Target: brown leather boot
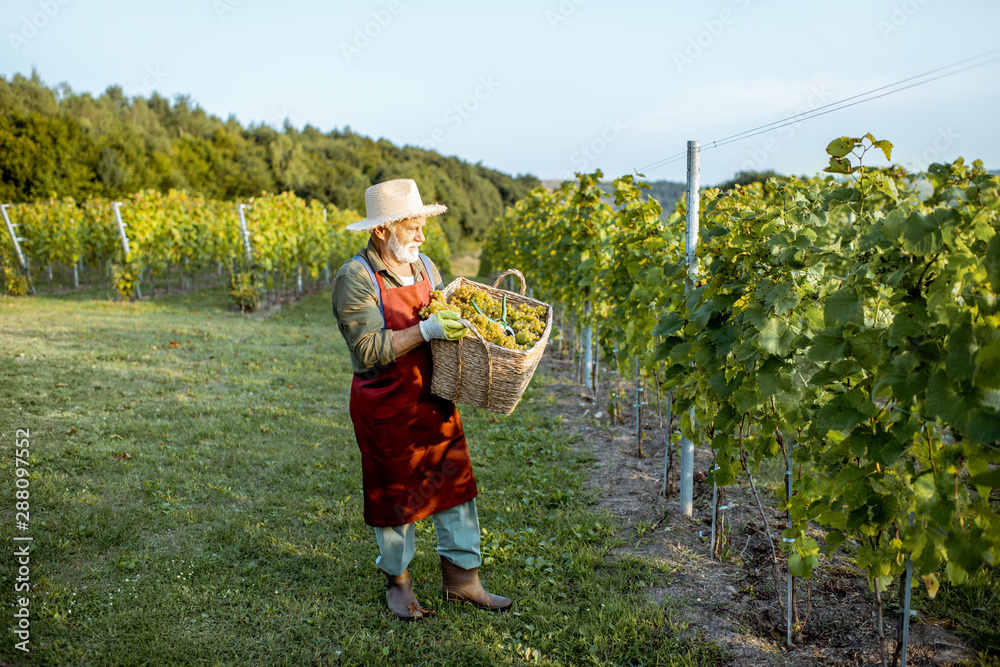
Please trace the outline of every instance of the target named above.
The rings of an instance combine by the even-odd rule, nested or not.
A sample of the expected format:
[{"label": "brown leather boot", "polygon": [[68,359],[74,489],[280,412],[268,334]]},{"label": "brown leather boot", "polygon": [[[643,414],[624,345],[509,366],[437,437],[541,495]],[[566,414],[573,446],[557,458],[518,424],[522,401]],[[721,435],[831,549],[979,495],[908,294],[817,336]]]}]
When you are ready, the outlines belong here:
[{"label": "brown leather boot", "polygon": [[443,578],[442,595],[446,601],[457,602],[467,601],[480,608],[493,611],[505,611],[513,604],[511,599],[489,593],[483,588],[478,575],[478,568],[463,569],[452,563],[446,558],[441,556],[441,565]]},{"label": "brown leather boot", "polygon": [[411,579],[408,570],[397,576],[386,573],[386,600],[388,609],[402,620],[410,620],[421,618],[426,614],[433,613],[433,610],[423,608],[418,602],[412,589]]}]

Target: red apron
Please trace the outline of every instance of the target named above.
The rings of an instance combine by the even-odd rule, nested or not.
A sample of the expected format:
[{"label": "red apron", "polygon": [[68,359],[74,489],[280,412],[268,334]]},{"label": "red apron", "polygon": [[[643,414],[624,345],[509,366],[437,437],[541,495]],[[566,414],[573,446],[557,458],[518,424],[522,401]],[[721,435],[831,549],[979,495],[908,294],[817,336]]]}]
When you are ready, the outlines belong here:
[{"label": "red apron", "polygon": [[[351,388],[350,411],[361,455],[364,499],[364,520],[369,525],[383,527],[404,525],[469,501],[478,494],[458,410],[453,403],[430,393],[432,362],[430,344],[422,343],[387,367],[376,377],[367,380],[355,373]],[[420,308],[430,303],[431,281],[428,277],[414,285],[387,289],[380,273],[374,274],[381,290],[386,330],[402,330],[418,324]]]}]

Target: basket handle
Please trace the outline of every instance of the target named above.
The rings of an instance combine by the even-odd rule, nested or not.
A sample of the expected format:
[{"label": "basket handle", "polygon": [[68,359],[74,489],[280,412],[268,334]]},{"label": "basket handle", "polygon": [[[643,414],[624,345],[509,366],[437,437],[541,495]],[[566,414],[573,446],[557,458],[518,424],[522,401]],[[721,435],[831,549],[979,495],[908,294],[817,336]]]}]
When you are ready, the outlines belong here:
[{"label": "basket handle", "polygon": [[499,275],[493,284],[493,288],[497,288],[503,278],[513,274],[519,277],[521,282],[521,286],[520,293],[522,296],[526,295],[527,290],[525,277],[521,272],[515,269],[508,269],[508,270]]}]

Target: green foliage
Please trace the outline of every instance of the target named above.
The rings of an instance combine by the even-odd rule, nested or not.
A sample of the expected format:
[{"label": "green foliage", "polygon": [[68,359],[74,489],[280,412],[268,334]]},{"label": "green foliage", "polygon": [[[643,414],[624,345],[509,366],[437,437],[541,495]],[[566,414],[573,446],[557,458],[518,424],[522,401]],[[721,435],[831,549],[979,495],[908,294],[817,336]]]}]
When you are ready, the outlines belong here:
[{"label": "green foliage", "polygon": [[225,121],[208,114],[183,95],[172,104],[154,92],[148,99],[126,97],[115,85],[96,98],[62,87],[58,97],[34,73],[30,79],[16,74],[9,81],[0,76],[0,201],[24,202],[70,197],[80,201],[91,197],[120,198],[145,190],[183,190],[210,200],[233,200],[260,196],[262,192],[294,192],[299,198],[344,210],[364,210],[364,190],[372,184],[396,177],[415,178],[425,201],[445,203],[450,209],[441,222],[449,243],[455,248],[462,237],[482,241],[492,220],[539,183],[533,176],[516,177],[410,146],[401,148],[352,133],[349,128],[323,133],[308,125],[301,132],[288,124],[280,132],[266,126],[243,127],[233,119]]},{"label": "green foliage", "polygon": [[423,232],[425,240],[421,247],[421,252],[431,258],[442,274],[450,274],[452,270],[450,259],[452,254],[447,237],[436,218],[429,218]]},{"label": "green foliage", "polygon": [[[170,266],[193,269],[215,263],[229,267],[234,302],[245,310],[257,307],[266,272],[289,283],[299,272],[315,281],[326,267],[336,267],[356,251],[361,239],[343,228],[360,217],[355,212],[326,209],[317,202],[306,202],[292,193],[265,195],[250,201],[246,216],[253,254],[248,265],[239,228],[236,203],[210,200],[175,189],[167,192],[144,190],[122,198],[121,214],[129,240],[128,264],[121,265],[122,248],[110,201],[98,199],[76,202],[69,198],[14,206],[8,209],[13,220],[21,225],[27,251],[36,262],[69,264],[81,260],[97,266],[109,261],[114,262],[112,280],[121,299],[137,297],[140,278],[146,269],[163,272]],[[439,229],[433,229],[429,251],[447,266],[448,245]]]},{"label": "green foliage", "polygon": [[942,586],[940,591],[932,600],[928,594],[918,590],[913,604],[930,618],[952,623],[960,635],[970,640],[974,649],[983,652],[981,657],[992,656],[992,662],[982,664],[995,664],[1000,661],[1000,574],[995,570],[983,570],[961,584]]},{"label": "green foliage", "polygon": [[648,371],[655,365],[655,339],[648,334],[658,325],[658,313],[683,295],[683,275],[676,266],[665,266],[660,257],[677,253],[682,235],[677,233],[676,220],[663,222],[660,217],[662,209],[655,199],[641,197],[646,184],[637,181],[630,175],[614,180],[615,202],[620,208],[615,217],[613,233],[609,234],[611,256],[602,281],[602,290],[608,302],[601,310],[608,313],[599,330],[601,339],[615,341],[621,354],[627,357],[638,357]]},{"label": "green foliage", "polygon": [[780,178],[779,174],[772,170],[766,170],[762,172],[754,171],[738,171],[733,178],[714,186],[723,193],[733,189],[737,185],[744,186],[748,186],[759,183],[763,183],[772,178]]},{"label": "green foliage", "polygon": [[30,292],[30,284],[27,277],[16,264],[16,262],[4,261],[2,265],[4,292],[10,296],[27,296]]},{"label": "green foliage", "polygon": [[[787,532],[790,566],[806,577],[816,561],[801,534],[811,520],[834,530],[832,549],[847,535],[861,542],[858,560],[875,586],[883,587],[902,570],[906,554],[912,554],[917,574],[934,572],[942,562],[953,582],[995,561],[1000,542],[1000,520],[982,499],[995,480],[985,475],[976,498],[963,491],[957,480],[997,462],[998,406],[992,399],[993,361],[980,352],[998,329],[986,267],[987,245],[998,227],[996,179],[956,162],[959,179],[939,174],[935,195],[921,202],[909,177],[896,171],[865,169],[860,160],[872,147],[891,155],[891,144],[868,135],[830,142],[830,171],[851,176],[852,182],[804,182],[792,178],[764,186],[761,197],[740,192],[706,195],[706,237],[698,252],[709,263],[703,287],[685,302],[687,313],[680,317],[687,347],[674,358],[683,374],[676,382],[693,396],[700,423],[714,428],[713,446],[722,460],[768,456],[768,432],[775,433],[782,451],[790,447],[803,473],[788,507],[794,523]],[[728,355],[716,344],[725,334],[738,341]]]},{"label": "green foliage", "polygon": [[683,235],[676,214],[662,221],[662,208],[655,198],[645,195],[649,185],[629,175],[613,181],[616,211],[602,199],[601,172],[578,174],[576,181],[566,181],[556,192],[538,188],[507,211],[495,224],[483,248],[481,274],[517,267],[525,275],[537,298],[552,302],[563,302],[579,324],[596,324],[606,353],[616,344],[623,355],[642,359],[646,371],[656,367],[655,342],[650,333],[658,322],[658,312],[683,298],[683,273],[676,264],[661,262],[662,256],[676,255]]},{"label": "green foliage", "polygon": [[230,295],[234,303],[240,307],[241,312],[252,312],[258,307],[263,295],[263,289],[259,284],[258,277],[253,271],[246,270],[242,271],[234,271],[230,278]]},{"label": "green foliage", "polygon": [[47,197],[51,194],[85,196],[94,192],[93,178],[96,166],[94,143],[74,119],[4,109],[4,113],[0,116],[0,197],[5,201],[25,201]]},{"label": "green foliage", "polygon": [[[763,459],[791,454],[795,464],[794,494],[786,505],[792,520],[783,543],[793,575],[808,577],[818,561],[819,546],[804,533],[810,523],[826,527],[828,552],[849,538],[859,544],[858,561],[873,585],[882,588],[903,570],[907,554],[913,558],[914,572],[932,584],[939,568],[955,584],[999,561],[1000,516],[985,500],[1000,482],[1000,338],[1000,183],[977,163],[933,164],[926,174],[911,175],[899,168],[871,169],[862,164],[866,152],[877,149],[890,159],[892,144],[869,135],[837,139],[829,144],[830,171],[846,180],[775,178],[703,191],[698,270],[687,293],[682,229],[684,202],[661,224],[657,208],[643,201],[631,176],[616,180],[617,211],[611,216],[592,215],[588,234],[600,242],[584,256],[573,252],[582,225],[574,203],[586,199],[588,176],[553,193],[534,191],[497,222],[484,250],[493,263],[519,267],[551,298],[578,304],[588,287],[597,298],[602,346],[637,356],[648,371],[664,360],[684,433],[694,441],[711,441],[717,465],[714,478],[722,485],[735,479],[741,466],[757,467]],[[928,180],[934,192],[916,186]]]},{"label": "green foliage", "polygon": [[[647,201],[654,198],[662,207],[661,214],[665,211],[672,211],[677,202],[686,195],[687,186],[685,182],[663,181],[641,181],[637,180],[635,185],[642,190],[642,200]],[[613,199],[615,195],[616,183],[604,181],[599,184],[607,197]]]},{"label": "green foliage", "polygon": [[[615,213],[603,199],[603,191],[598,182],[602,174],[599,170],[592,174],[577,174],[577,182],[566,181],[555,193],[540,187],[532,190],[525,199],[509,209],[494,225],[484,245],[480,273],[484,275],[514,267],[524,274],[528,285],[534,289],[536,297],[550,302],[561,301],[567,303],[580,322],[595,323],[608,314],[599,306],[605,302],[601,295],[603,276],[612,258],[608,245],[608,231]],[[588,315],[586,306],[589,302],[593,307]]]},{"label": "green foliage", "polygon": [[124,263],[113,263],[111,267],[112,283],[119,298],[125,300],[131,300],[137,297],[139,283],[142,271],[141,266],[138,262],[132,261]]},{"label": "green foliage", "polygon": [[3,293],[12,296],[26,296],[30,291],[29,276],[25,274],[19,262],[14,246],[7,229],[0,226],[0,281],[3,287]]}]

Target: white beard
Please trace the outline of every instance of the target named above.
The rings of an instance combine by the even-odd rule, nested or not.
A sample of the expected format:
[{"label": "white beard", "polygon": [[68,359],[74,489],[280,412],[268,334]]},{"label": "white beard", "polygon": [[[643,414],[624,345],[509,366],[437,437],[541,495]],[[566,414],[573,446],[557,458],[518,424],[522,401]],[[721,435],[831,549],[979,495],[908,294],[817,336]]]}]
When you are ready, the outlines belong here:
[{"label": "white beard", "polygon": [[387,243],[389,250],[395,257],[398,262],[411,264],[417,262],[419,258],[419,243],[412,243],[405,247],[400,243],[395,232],[392,232]]}]

